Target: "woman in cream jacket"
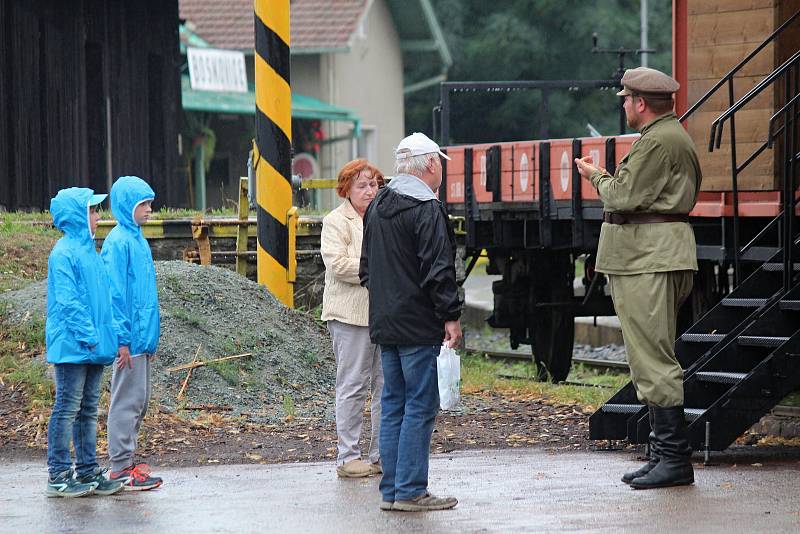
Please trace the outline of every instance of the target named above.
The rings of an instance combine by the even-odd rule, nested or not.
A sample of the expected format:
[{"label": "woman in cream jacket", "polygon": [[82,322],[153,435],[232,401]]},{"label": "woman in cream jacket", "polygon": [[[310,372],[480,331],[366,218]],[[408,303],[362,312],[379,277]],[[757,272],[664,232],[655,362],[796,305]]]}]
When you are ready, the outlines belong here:
[{"label": "woman in cream jacket", "polygon": [[[321,319],[326,321],[332,340],[337,367],[335,412],[338,444],[337,475],[344,478],[363,477],[381,473],[379,449],[379,438],[383,377],[379,348],[370,342],[368,326],[368,293],[366,288],[360,286],[358,273],[361,253],[364,213],[384,181],[382,173],[363,158],[346,163],[338,175],[337,194],[345,200],[324,218],[321,239],[321,251],[326,270]],[[365,403],[370,386],[372,395],[371,408],[371,436],[367,461],[362,460],[359,444]]]}]

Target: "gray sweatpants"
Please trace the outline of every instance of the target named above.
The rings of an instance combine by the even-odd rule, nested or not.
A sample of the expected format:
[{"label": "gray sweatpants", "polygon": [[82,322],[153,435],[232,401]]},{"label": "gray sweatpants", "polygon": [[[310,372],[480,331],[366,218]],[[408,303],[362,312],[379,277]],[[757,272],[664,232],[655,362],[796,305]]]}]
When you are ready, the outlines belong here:
[{"label": "gray sweatpants", "polygon": [[335,412],[338,444],[337,466],[352,460],[361,458],[361,451],[359,447],[365,404],[370,383],[372,387],[371,414],[371,431],[369,453],[369,461],[374,463],[380,460],[379,445],[381,410],[381,397],[383,385],[383,375],[379,347],[370,343],[368,327],[351,325],[337,321],[328,321],[327,325],[332,338],[334,352],[337,365]]},{"label": "gray sweatpants", "polygon": [[112,471],[119,471],[129,466],[133,463],[134,454],[137,447],[137,439],[141,424],[145,416],[150,398],[151,389],[150,372],[151,363],[149,355],[141,355],[132,358],[132,368],[118,369],[115,361],[112,375],[111,386],[111,396],[108,417],[108,449]]}]

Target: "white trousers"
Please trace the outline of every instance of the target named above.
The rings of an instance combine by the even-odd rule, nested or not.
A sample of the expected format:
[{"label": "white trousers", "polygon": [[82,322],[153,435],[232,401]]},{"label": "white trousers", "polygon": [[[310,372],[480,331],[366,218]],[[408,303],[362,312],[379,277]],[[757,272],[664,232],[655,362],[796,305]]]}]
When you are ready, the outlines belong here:
[{"label": "white trousers", "polygon": [[327,326],[331,335],[337,367],[336,386],[336,402],[335,411],[338,445],[337,466],[362,457],[359,444],[367,395],[371,384],[371,432],[368,459],[373,463],[380,460],[379,443],[383,378],[379,347],[370,342],[368,327],[351,325],[337,321],[328,321]]}]

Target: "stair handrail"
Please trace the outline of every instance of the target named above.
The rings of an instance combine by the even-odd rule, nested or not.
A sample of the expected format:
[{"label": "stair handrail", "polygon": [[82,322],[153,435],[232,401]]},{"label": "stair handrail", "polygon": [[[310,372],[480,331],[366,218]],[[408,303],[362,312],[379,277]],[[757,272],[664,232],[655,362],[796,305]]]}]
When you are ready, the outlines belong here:
[{"label": "stair handrail", "polygon": [[720,148],[724,122],[732,118],[734,114],[764,90],[773,84],[777,78],[784,74],[800,60],[800,49],[765,78],[739,99],[735,104],[730,107],[711,123],[711,129],[709,147],[709,152],[713,152],[713,148]]},{"label": "stair handrail", "polygon": [[[760,155],[767,148],[772,148],[772,130],[766,142],[749,156],[741,166],[737,165],[735,126],[735,113],[778,79],[782,74],[787,76],[787,101],[789,97],[788,70],[796,66],[800,60],[800,50],[794,54],[736,102],[734,94],[734,76],[760,52],[777,38],[800,17],[800,9],[786,20],[768,36],[752,51],[736,65],[708,91],[689,109],[679,118],[682,123],[723,86],[727,84],[729,107],[711,125],[708,151],[712,153],[716,140],[716,148],[721,145],[722,125],[726,120],[730,120],[733,217],[733,236],[734,288],[740,284],[740,259],[743,252],[739,246],[739,205],[738,174]],[[791,226],[790,218],[795,209],[788,210],[790,202],[784,202],[784,210],[775,219],[780,219],[782,215],[785,220],[784,228],[788,230]],[[786,115],[784,123],[796,120],[797,106],[793,106],[794,113],[790,116]],[[784,139],[788,142],[784,126],[774,136],[784,131]],[[772,220],[766,227],[771,228],[776,221]],[[797,140],[792,135],[791,144],[796,144]],[[749,248],[755,240],[751,240],[745,248]],[[794,150],[787,145],[787,151]],[[790,188],[785,186],[785,191]],[[762,231],[759,236],[766,232]]]},{"label": "stair handrail", "polygon": [[798,10],[775,30],[760,44],[749,54],[735,66],[724,76],[696,102],[680,117],[679,121],[682,122],[690,116],[718,90],[727,82],[740,70],[762,50],[781,34],[784,30],[800,16],[800,10]]}]

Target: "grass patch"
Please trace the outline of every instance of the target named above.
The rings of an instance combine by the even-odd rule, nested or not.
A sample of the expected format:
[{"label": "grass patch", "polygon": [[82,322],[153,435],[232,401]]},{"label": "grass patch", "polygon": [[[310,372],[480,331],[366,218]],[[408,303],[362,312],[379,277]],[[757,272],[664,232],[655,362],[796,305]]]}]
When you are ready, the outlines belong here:
[{"label": "grass patch", "polygon": [[54,385],[47,373],[47,365],[41,361],[33,358],[45,351],[45,323],[43,319],[36,317],[30,317],[20,324],[10,324],[6,317],[7,305],[0,300],[0,378],[4,382],[8,382],[22,385],[25,389],[30,402],[29,408],[46,407],[52,405],[54,398]]},{"label": "grass patch", "polygon": [[237,364],[231,361],[223,361],[206,364],[216,372],[230,385],[239,385],[239,369]]},{"label": "grass patch", "polygon": [[[238,211],[234,208],[223,208],[207,210],[203,212],[196,210],[171,208],[164,207],[152,213],[151,218],[156,220],[173,219],[189,219],[197,217],[238,217]],[[256,216],[256,211],[250,211],[249,216]]]},{"label": "grass patch", "polygon": [[310,351],[305,351],[303,354],[303,358],[305,362],[312,366],[319,363],[320,359],[316,352]]},{"label": "grass patch", "polygon": [[49,212],[46,211],[42,212],[30,212],[19,211],[15,212],[6,212],[0,213],[0,223],[31,222],[47,222],[52,223],[52,218]]},{"label": "grass patch", "polygon": [[485,392],[495,392],[516,397],[538,397],[568,404],[576,404],[595,409],[613,395],[617,389],[628,381],[627,375],[607,371],[599,372],[580,366],[575,366],[567,380],[591,384],[596,387],[564,384],[556,384],[536,381],[536,364],[524,362],[510,364],[477,355],[461,355],[461,365],[462,389],[464,393],[478,394]]},{"label": "grass patch", "polygon": [[777,404],[781,405],[786,406],[800,407],[800,389],[788,395]]},{"label": "grass patch", "polygon": [[13,220],[9,217],[19,214],[2,214],[0,226],[0,248],[3,252],[0,256],[0,293],[12,290],[20,289],[31,283],[46,278],[47,274],[47,262],[50,251],[62,234],[48,225],[27,224],[21,217]]},{"label": "grass patch", "polygon": [[286,394],[283,398],[283,404],[282,404],[284,415],[287,417],[295,418],[294,417],[296,413],[296,409],[295,404],[291,395]]},{"label": "grass patch", "polygon": [[169,312],[171,315],[180,320],[191,326],[202,326],[202,319],[200,315],[196,313],[187,311],[180,308],[174,307],[169,310]]},{"label": "grass patch", "polygon": [[0,374],[4,381],[23,385],[27,392],[30,403],[29,408],[39,408],[48,407],[53,404],[55,389],[53,381],[48,377],[46,364],[36,360],[18,358],[7,354],[0,357]]}]

